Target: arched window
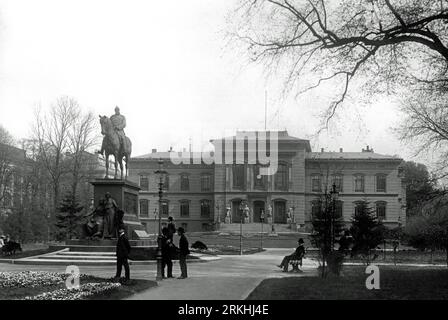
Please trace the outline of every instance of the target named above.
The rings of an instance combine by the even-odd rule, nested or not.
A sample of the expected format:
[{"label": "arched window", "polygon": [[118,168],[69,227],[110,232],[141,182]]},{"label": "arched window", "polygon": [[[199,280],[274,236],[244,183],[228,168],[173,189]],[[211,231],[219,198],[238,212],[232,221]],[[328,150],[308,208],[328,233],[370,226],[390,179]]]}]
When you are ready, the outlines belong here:
[{"label": "arched window", "polygon": [[185,173],[182,173],[180,176],[180,185],[181,191],[188,191],[189,189],[189,175]]},{"label": "arched window", "polygon": [[210,200],[205,199],[200,201],[201,215],[201,217],[208,217],[210,216],[210,212],[211,202]]},{"label": "arched window", "polygon": [[362,211],[364,207],[365,206],[363,201],[358,201],[354,202],[354,211],[355,215],[361,213],[362,213]]},{"label": "arched window", "polygon": [[140,199],[140,216],[149,216],[149,200],[147,199]]},{"label": "arched window", "polygon": [[288,165],[284,163],[279,163],[278,166],[277,171],[275,175],[275,189],[280,190],[287,190],[288,188]]},{"label": "arched window", "polygon": [[386,192],[387,179],[387,175],[383,174],[377,174],[376,177],[376,192]]},{"label": "arched window", "polygon": [[376,215],[378,220],[381,221],[386,220],[386,211],[387,203],[383,201],[379,201],[377,202],[376,203]]},{"label": "arched window", "polygon": [[357,192],[364,192],[364,175],[362,174],[357,174],[355,175],[354,176],[354,191]]},{"label": "arched window", "polygon": [[255,189],[264,190],[266,189],[267,183],[267,176],[265,175],[260,175],[260,169],[263,167],[259,165],[255,165],[253,168],[254,186]]},{"label": "arched window", "polygon": [[148,191],[149,189],[149,179],[147,175],[141,175],[140,178],[139,185],[140,183],[140,188],[144,191]]},{"label": "arched window", "polygon": [[320,215],[322,209],[321,202],[322,201],[314,200],[316,201],[312,201],[311,205],[312,207],[311,214],[312,212],[312,217],[315,217]]},{"label": "arched window", "polygon": [[168,216],[169,214],[169,202],[167,200],[163,200],[161,204],[161,208],[162,216]]},{"label": "arched window", "polygon": [[339,200],[338,200],[336,201],[335,202],[335,217],[336,219],[343,218],[343,201]]},{"label": "arched window", "polygon": [[207,173],[201,175],[201,191],[210,191],[211,189],[211,175]]},{"label": "arched window", "polygon": [[238,189],[244,189],[245,181],[245,174],[244,165],[234,165],[232,169],[233,175],[233,188]]},{"label": "arched window", "polygon": [[183,217],[188,217],[189,215],[189,200],[180,200],[180,216]]},{"label": "arched window", "polygon": [[332,185],[334,184],[336,187],[336,191],[338,192],[342,192],[343,190],[343,175],[341,174],[334,174],[332,178]]},{"label": "arched window", "polygon": [[311,180],[312,190],[314,192],[322,192],[322,176],[319,174],[314,174],[311,176]]}]

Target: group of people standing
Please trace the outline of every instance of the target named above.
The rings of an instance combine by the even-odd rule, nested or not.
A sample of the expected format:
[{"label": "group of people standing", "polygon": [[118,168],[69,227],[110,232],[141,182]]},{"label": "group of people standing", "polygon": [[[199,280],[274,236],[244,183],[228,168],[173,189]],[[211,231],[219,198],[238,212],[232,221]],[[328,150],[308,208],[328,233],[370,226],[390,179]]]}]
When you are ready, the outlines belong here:
[{"label": "group of people standing", "polygon": [[[172,260],[178,255],[181,274],[177,279],[184,279],[188,277],[186,260],[188,255],[190,253],[188,240],[185,235],[185,231],[183,227],[176,228],[172,217],[168,217],[168,226],[162,228],[162,234],[160,239],[161,243],[162,263],[162,277],[165,278],[173,278],[172,270],[173,268],[173,264]],[[125,230],[121,228],[118,232],[119,236],[117,241],[116,250],[117,266],[115,278],[116,280],[120,279],[123,266],[125,270],[125,278],[124,282],[128,282],[130,279],[130,270],[128,260],[131,249],[129,242],[125,234]],[[176,231],[180,238],[178,247],[176,247],[173,241],[173,238]],[[165,269],[167,269],[166,277],[165,276]]]},{"label": "group of people standing", "polygon": [[188,240],[185,235],[185,230],[181,227],[177,228],[177,232],[180,237],[179,242],[179,247],[176,247],[173,241],[173,237],[176,232],[176,228],[172,217],[169,217],[167,227],[162,228],[161,249],[162,247],[162,277],[165,278],[165,268],[167,271],[166,278],[173,278],[172,272],[172,268],[173,264],[172,259],[178,254],[179,259],[179,263],[181,271],[181,276],[177,279],[184,279],[188,277],[186,260],[189,253],[190,253]]}]

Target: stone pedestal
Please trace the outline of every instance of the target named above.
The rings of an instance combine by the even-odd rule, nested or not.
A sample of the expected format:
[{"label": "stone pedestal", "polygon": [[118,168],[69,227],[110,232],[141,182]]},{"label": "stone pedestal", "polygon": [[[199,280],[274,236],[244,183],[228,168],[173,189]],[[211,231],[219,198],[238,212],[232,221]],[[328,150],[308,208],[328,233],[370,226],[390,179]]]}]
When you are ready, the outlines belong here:
[{"label": "stone pedestal", "polygon": [[109,192],[111,196],[116,202],[119,208],[121,208],[124,212],[123,220],[125,227],[127,236],[131,239],[137,240],[140,239],[145,239],[149,238],[144,226],[142,225],[138,216],[139,194],[139,186],[129,181],[118,179],[97,179],[90,182],[94,188],[94,202],[96,207],[99,204],[100,200],[104,198],[106,193]]}]

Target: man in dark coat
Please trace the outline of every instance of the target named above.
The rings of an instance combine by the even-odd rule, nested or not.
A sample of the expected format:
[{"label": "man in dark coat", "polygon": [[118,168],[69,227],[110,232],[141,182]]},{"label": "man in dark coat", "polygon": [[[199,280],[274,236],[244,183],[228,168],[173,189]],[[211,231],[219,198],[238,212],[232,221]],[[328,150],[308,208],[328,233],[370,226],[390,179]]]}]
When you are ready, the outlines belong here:
[{"label": "man in dark coat", "polygon": [[298,246],[293,254],[284,257],[280,265],[278,265],[279,268],[283,268],[283,271],[286,272],[288,271],[289,263],[292,260],[296,260],[300,261],[300,266],[303,257],[305,253],[304,242],[302,238],[301,237],[298,241]]},{"label": "man in dark coat", "polygon": [[187,256],[190,252],[189,248],[189,244],[187,239],[185,235],[185,231],[184,228],[180,227],[178,229],[178,235],[180,236],[179,245],[179,263],[181,271],[181,276],[177,278],[180,279],[184,279],[188,277],[187,272],[187,264],[186,262]]},{"label": "man in dark coat", "polygon": [[171,217],[168,217],[168,226],[167,224],[168,232],[168,239],[172,241],[170,242],[173,242],[173,237],[176,232],[176,228],[174,223],[173,221],[173,217],[169,216]]},{"label": "man in dark coat", "polygon": [[161,238],[162,246],[162,277],[165,278],[165,267],[167,267],[167,278],[173,278],[172,271],[173,262],[172,261],[172,252],[175,247],[174,245],[168,237],[168,229],[169,228],[165,227],[162,230],[162,240]]},{"label": "man in dark coat", "polygon": [[116,250],[117,266],[117,270],[115,278],[119,280],[121,276],[122,266],[124,266],[125,270],[125,280],[126,282],[130,280],[130,270],[128,262],[128,258],[130,253],[131,248],[128,240],[126,236],[125,237],[125,233],[124,229],[120,229],[119,232],[119,237],[117,241]]}]

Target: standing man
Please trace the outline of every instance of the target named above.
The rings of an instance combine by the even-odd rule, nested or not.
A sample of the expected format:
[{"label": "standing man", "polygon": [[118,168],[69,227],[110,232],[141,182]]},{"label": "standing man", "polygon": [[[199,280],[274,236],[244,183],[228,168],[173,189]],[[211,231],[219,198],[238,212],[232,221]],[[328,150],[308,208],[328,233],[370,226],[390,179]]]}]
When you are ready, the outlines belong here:
[{"label": "standing man", "polygon": [[178,235],[180,236],[179,245],[179,263],[181,271],[181,276],[177,278],[180,279],[184,279],[188,277],[187,272],[187,264],[186,262],[187,256],[190,252],[189,248],[189,244],[187,239],[185,235],[185,231],[184,228],[180,227],[178,229]]},{"label": "standing man", "polygon": [[122,266],[124,266],[125,270],[125,282],[128,282],[130,279],[130,270],[128,262],[128,258],[130,253],[131,248],[128,240],[126,236],[125,235],[125,230],[120,228],[119,233],[119,237],[117,241],[116,250],[117,265],[117,269],[115,279],[119,280],[121,276]]},{"label": "standing man", "polygon": [[167,224],[168,232],[168,238],[172,243],[173,241],[173,237],[176,232],[176,227],[173,220],[173,217],[169,216],[168,219],[168,226]]},{"label": "standing man", "polygon": [[172,271],[172,265],[173,267],[172,258],[172,252],[174,248],[175,248],[173,243],[168,238],[168,229],[169,228],[166,227],[162,228],[162,240],[161,238],[162,244],[162,278],[165,278],[165,267],[167,267],[167,278],[173,278]]}]

